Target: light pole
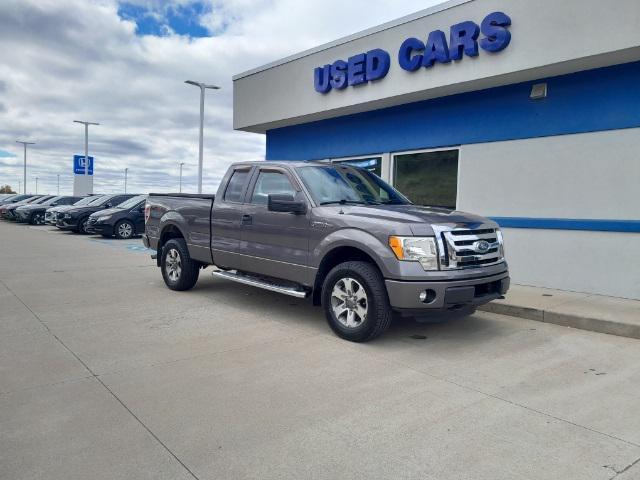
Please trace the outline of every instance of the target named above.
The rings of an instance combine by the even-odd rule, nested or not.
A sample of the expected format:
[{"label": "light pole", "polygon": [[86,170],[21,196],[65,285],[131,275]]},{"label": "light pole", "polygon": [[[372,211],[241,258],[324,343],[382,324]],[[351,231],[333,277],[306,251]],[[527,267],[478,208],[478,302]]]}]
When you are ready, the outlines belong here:
[{"label": "light pole", "polygon": [[179,178],[179,193],[183,192],[182,191],[182,175],[184,162],[181,162],[179,165],[179,171],[180,169]]},{"label": "light pole", "polygon": [[35,180],[35,193],[37,196],[38,192],[38,178],[36,175]]},{"label": "light pole", "polygon": [[57,194],[59,197],[60,193],[60,174],[57,174]]},{"label": "light pole", "polygon": [[[74,120],[74,123],[79,123],[84,125],[85,129],[85,171],[84,176],[85,174],[85,180],[88,186],[90,183],[88,179],[89,169],[88,141],[88,125],[100,125],[99,123],[83,121]],[[86,193],[93,193],[93,189],[91,187],[91,191]]]},{"label": "light pole", "polygon": [[21,190],[21,180],[18,180],[19,184],[18,191],[19,194]]},{"label": "light pole", "polygon": [[185,83],[196,86],[200,88],[200,123],[199,146],[199,158],[198,181],[198,194],[202,193],[203,164],[203,134],[204,112],[204,107],[205,89],[220,89],[220,87],[213,85],[208,85],[201,82],[196,82],[188,79]]},{"label": "light pole", "polygon": [[24,161],[23,178],[24,192],[22,193],[26,193],[26,189],[27,181],[26,182],[27,174],[27,145],[34,145],[35,143],[36,142],[16,141],[16,143],[20,143],[23,144],[24,150]]},{"label": "light pole", "polygon": [[128,168],[125,168],[124,171],[124,192],[126,195],[127,191],[127,180]]}]

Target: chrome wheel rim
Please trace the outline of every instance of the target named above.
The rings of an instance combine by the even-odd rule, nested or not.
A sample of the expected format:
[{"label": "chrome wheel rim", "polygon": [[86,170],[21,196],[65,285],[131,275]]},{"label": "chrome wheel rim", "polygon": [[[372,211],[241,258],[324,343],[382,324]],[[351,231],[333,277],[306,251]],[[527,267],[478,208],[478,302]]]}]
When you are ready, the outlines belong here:
[{"label": "chrome wheel rim", "polygon": [[34,220],[36,221],[34,222],[37,226],[38,225],[44,224],[44,219],[42,214],[36,214]]},{"label": "chrome wheel rim", "polygon": [[181,274],[181,258],[179,253],[176,249],[172,248],[168,251],[165,263],[165,270],[171,282],[175,282],[178,280]]},{"label": "chrome wheel rim", "polygon": [[88,219],[85,219],[82,223],[82,231],[85,232],[86,232],[88,224]]},{"label": "chrome wheel rim", "polygon": [[356,280],[352,278],[346,277],[341,279],[334,285],[331,296],[331,308],[337,320],[344,326],[348,328],[357,328],[366,320],[368,309],[368,298],[364,287]]},{"label": "chrome wheel rim", "polygon": [[133,231],[132,225],[126,222],[119,225],[118,230],[119,235],[123,238],[128,238],[132,235]]}]

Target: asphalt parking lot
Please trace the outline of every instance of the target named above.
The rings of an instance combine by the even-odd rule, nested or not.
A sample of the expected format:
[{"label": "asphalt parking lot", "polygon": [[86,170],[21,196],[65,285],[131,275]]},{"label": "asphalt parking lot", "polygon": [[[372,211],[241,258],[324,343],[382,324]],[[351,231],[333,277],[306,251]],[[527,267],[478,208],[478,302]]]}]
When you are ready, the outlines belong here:
[{"label": "asphalt parking lot", "polygon": [[140,240],[118,241],[2,222],[0,232],[0,478],[5,479],[415,479],[611,479],[640,479],[640,341],[486,313],[444,323],[421,325],[407,320],[395,323],[384,337],[369,344],[353,344],[336,338],[325,323],[322,312],[307,302],[215,279],[205,270],[195,290],[180,293],[168,290]]}]

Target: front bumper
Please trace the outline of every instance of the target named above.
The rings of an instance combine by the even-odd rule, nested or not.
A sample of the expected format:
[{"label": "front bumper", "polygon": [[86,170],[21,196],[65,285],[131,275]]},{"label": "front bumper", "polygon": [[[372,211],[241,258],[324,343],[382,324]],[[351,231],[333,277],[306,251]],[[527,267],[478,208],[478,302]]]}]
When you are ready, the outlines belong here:
[{"label": "front bumper", "polygon": [[15,218],[18,222],[27,222],[29,219],[29,213],[19,211],[15,211],[17,212],[14,212]]},{"label": "front bumper", "polygon": [[[510,278],[507,270],[499,274],[472,279],[453,281],[409,281],[385,280],[387,290],[391,306],[397,310],[415,310],[419,311],[442,310],[449,310],[467,306],[479,306],[501,297],[508,291],[510,284]],[[421,294],[426,293],[426,300],[421,300]]]},{"label": "front bumper", "polygon": [[113,226],[106,224],[93,224],[89,223],[86,229],[87,233],[92,234],[96,234],[108,236],[113,236]]},{"label": "front bumper", "polygon": [[77,224],[78,220],[79,219],[73,218],[68,219],[63,217],[64,218],[58,218],[56,225],[58,228],[65,229],[73,229],[77,228]]},{"label": "front bumper", "polygon": [[46,212],[45,215],[45,223],[49,225],[56,225],[57,219],[57,214],[55,213]]},{"label": "front bumper", "polygon": [[10,221],[16,220],[16,217],[15,210],[6,210],[8,211],[4,212],[3,218],[6,220],[12,220]]}]

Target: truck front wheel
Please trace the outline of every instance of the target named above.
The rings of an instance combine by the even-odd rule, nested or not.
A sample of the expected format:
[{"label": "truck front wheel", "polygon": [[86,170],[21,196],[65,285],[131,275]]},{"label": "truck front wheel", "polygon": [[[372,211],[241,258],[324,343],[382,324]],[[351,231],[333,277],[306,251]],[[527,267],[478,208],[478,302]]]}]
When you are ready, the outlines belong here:
[{"label": "truck front wheel", "polygon": [[191,289],[196,284],[199,274],[199,264],[191,259],[184,239],[179,238],[170,240],[162,247],[161,265],[161,269],[164,281],[168,288],[178,291],[183,291]]},{"label": "truck front wheel", "polygon": [[391,323],[392,313],[383,277],[375,266],[366,262],[354,261],[340,264],[333,268],[324,280],[322,292],[322,302],[326,317],[330,327],[340,337],[353,342],[365,342],[373,339],[385,332]]}]

